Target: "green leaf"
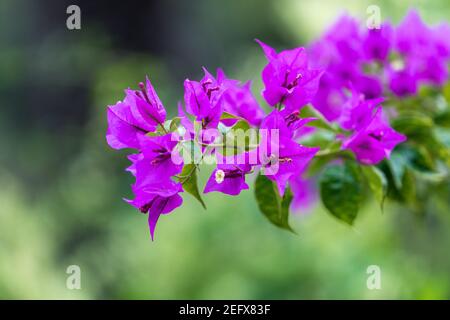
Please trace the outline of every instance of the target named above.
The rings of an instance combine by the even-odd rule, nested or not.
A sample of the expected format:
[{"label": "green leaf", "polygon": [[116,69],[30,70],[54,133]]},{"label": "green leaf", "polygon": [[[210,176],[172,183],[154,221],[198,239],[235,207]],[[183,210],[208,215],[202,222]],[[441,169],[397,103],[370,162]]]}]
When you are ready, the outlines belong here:
[{"label": "green leaf", "polygon": [[150,132],[146,133],[146,136],[151,137],[161,136],[166,134],[166,125],[171,122],[168,122],[166,120],[166,123],[162,124],[163,125],[159,124],[156,126],[156,130],[154,132]]},{"label": "green leaf", "polygon": [[448,128],[450,128],[450,110],[444,110],[446,111],[442,112],[435,116],[434,121],[437,125]]},{"label": "green leaf", "polygon": [[325,120],[320,118],[318,118],[308,123],[309,126],[327,130],[335,132],[336,130],[334,127]]},{"label": "green leaf", "polygon": [[335,132],[337,131],[337,128],[334,128],[331,123],[330,123],[318,112],[313,108],[309,106],[301,109],[300,117],[304,118],[309,117],[313,117],[317,119],[313,121],[312,121],[307,125],[310,126]]},{"label": "green leaf", "polygon": [[443,90],[443,94],[445,98],[445,99],[450,106],[450,82],[449,82],[443,87],[442,92]]},{"label": "green leaf", "polygon": [[232,126],[232,130],[243,130],[244,132],[250,129],[250,126],[248,122],[244,120],[239,120]]},{"label": "green leaf", "polygon": [[236,115],[232,114],[228,112],[223,112],[221,115],[220,120],[231,119],[242,119],[242,118]]},{"label": "green leaf", "polygon": [[429,141],[425,145],[428,151],[434,156],[444,161],[447,166],[450,167],[450,149],[448,137],[448,131],[446,136],[443,130],[439,130],[439,128],[435,128],[432,135],[429,137]]},{"label": "green leaf", "polygon": [[295,233],[288,223],[289,216],[289,206],[292,200],[292,194],[290,190],[286,190],[285,195],[281,198],[276,187],[275,183],[270,180],[265,176],[260,174],[257,178],[255,184],[255,196],[260,210],[266,217],[269,221],[278,227],[288,230]]},{"label": "green leaf", "polygon": [[197,181],[196,166],[193,164],[185,164],[182,171],[179,180],[182,184],[184,191],[185,191],[193,196],[200,202],[204,209],[206,209],[206,206],[203,200],[200,195],[198,188]]},{"label": "green leaf", "polygon": [[358,213],[359,208],[363,200],[363,188],[360,170],[354,161],[345,161],[344,164],[330,166],[326,168],[320,180],[320,192],[322,201],[324,205],[332,215],[350,225],[352,225]]},{"label": "green leaf", "polygon": [[[162,134],[162,132],[160,131],[156,131],[154,132],[150,132],[146,133],[146,136],[151,137],[161,136]],[[159,126],[158,127],[159,129]]]},{"label": "green leaf", "polygon": [[395,153],[400,153],[406,159],[408,163],[412,168],[422,172],[431,172],[435,171],[436,167],[432,156],[426,147],[422,145],[416,144],[402,144],[396,149]]},{"label": "green leaf", "polygon": [[406,160],[400,152],[394,151],[391,155],[390,159],[386,160],[391,173],[394,184],[397,190],[401,190],[403,182],[403,176],[406,169],[407,160],[406,162]]},{"label": "green leaf", "polygon": [[417,203],[416,198],[416,182],[412,167],[405,153],[402,153],[402,148],[392,153],[390,158],[387,162],[392,179],[395,187],[393,196],[398,201],[406,203],[410,205],[414,205]]},{"label": "green leaf", "polygon": [[403,199],[407,204],[414,205],[416,204],[416,183],[414,175],[412,171],[408,168],[406,168],[402,179],[402,187],[400,191],[400,193]]},{"label": "green leaf", "polygon": [[317,130],[314,134],[305,136],[306,137],[302,137],[301,142],[302,145],[314,147],[319,147],[322,149],[320,150],[328,149],[330,145],[338,141],[340,141],[336,139],[336,134],[331,132],[322,130]]},{"label": "green leaf", "polygon": [[341,140],[336,140],[323,149],[320,150],[313,159],[311,163],[308,167],[308,176],[312,176],[320,172],[330,161],[341,158],[350,159],[355,159],[354,154],[349,150],[341,149]]},{"label": "green leaf", "polygon": [[174,117],[176,118],[171,119],[167,128],[166,128],[169,132],[173,132],[177,130],[180,124],[181,120],[182,119],[178,117]]},{"label": "green leaf", "polygon": [[432,119],[426,115],[422,113],[418,112],[414,112],[406,112],[397,118],[394,119],[391,124],[394,129],[408,136],[408,140],[415,140],[419,141],[426,142],[430,135],[430,132],[434,124]]},{"label": "green leaf", "polygon": [[383,172],[375,166],[361,166],[361,170],[368,182],[370,188],[374,194],[375,198],[380,204],[381,209],[383,210],[383,206],[384,202],[387,192],[387,188],[388,184],[387,179]]},{"label": "green leaf", "polygon": [[445,148],[450,149],[450,130],[446,130],[441,128],[436,128],[435,130],[435,134],[436,138]]}]

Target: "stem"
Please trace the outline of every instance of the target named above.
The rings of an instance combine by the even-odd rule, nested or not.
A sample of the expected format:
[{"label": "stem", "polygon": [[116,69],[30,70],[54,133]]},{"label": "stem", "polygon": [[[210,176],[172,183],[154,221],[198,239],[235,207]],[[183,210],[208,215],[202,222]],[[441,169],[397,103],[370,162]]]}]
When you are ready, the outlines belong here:
[{"label": "stem", "polygon": [[170,133],[167,131],[162,123],[155,119],[158,124],[162,129],[165,134],[166,134]]},{"label": "stem", "polygon": [[[180,178],[184,178],[184,180],[182,182],[180,179],[180,183],[183,184],[190,179],[190,178],[195,171],[196,170],[198,169],[199,171],[199,167],[198,164],[195,163],[195,161],[193,162],[194,166],[192,170],[187,174],[184,176],[178,177]],[[202,161],[206,152],[204,152],[200,158],[199,163]]]},{"label": "stem", "polygon": [[190,178],[196,169],[198,168],[197,165],[194,164],[194,166],[192,170],[185,176],[183,176],[184,180],[181,181],[180,179],[180,182],[182,184],[183,184],[190,179]]}]

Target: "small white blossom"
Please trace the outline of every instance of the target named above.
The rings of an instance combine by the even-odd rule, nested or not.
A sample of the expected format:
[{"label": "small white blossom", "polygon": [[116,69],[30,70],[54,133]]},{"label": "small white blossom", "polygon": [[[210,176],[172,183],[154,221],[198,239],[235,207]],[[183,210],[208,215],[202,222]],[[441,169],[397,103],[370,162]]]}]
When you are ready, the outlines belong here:
[{"label": "small white blossom", "polygon": [[397,59],[393,61],[392,60],[391,65],[394,71],[401,71],[405,69],[405,65],[404,61],[400,59]]},{"label": "small white blossom", "polygon": [[225,177],[225,173],[224,171],[219,169],[215,173],[215,181],[219,184],[223,182]]}]

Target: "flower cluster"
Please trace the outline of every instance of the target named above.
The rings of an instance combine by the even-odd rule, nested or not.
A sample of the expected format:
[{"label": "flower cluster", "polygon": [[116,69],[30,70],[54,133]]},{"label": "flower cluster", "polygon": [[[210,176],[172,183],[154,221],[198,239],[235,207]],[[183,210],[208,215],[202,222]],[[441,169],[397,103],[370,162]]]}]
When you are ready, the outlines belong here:
[{"label": "flower cluster", "polygon": [[[145,83],[139,83],[139,90],[125,90],[125,99],[108,108],[107,115],[109,124],[106,137],[109,145],[116,149],[129,148],[138,149],[139,153],[130,155],[129,160],[133,163],[127,170],[136,177],[136,181],[132,188],[136,198],[127,201],[144,213],[148,213],[148,219],[150,231],[153,239],[154,230],[160,215],[170,212],[182,204],[182,199],[179,194],[182,190],[182,185],[172,180],[172,176],[181,173],[182,167],[182,160],[174,147],[178,144],[172,139],[172,135],[163,127],[166,119],[166,111],[148,78]],[[163,131],[161,135],[150,137],[147,135],[154,132],[159,128]]]},{"label": "flower cluster", "polygon": [[[357,21],[348,16],[341,17],[329,32],[307,49],[301,47],[279,52],[257,39],[267,59],[267,64],[262,71],[263,97],[269,107],[263,109],[251,92],[251,84],[228,78],[220,68],[215,76],[204,69],[204,77],[199,81],[185,79],[183,101],[178,104],[178,116],[167,120],[166,111],[148,77],[137,90],[127,89],[123,100],[107,108],[108,127],[106,138],[109,145],[115,149],[129,148],[138,151],[128,157],[132,165],[127,170],[136,178],[132,188],[135,198],[126,201],[148,215],[149,228],[153,240],[156,224],[161,214],[167,214],[182,204],[182,192],[191,194],[205,206],[197,186],[196,174],[200,165],[208,159],[214,164],[214,168],[203,189],[203,193],[218,192],[233,196],[248,188],[249,175],[258,174],[254,188],[259,207],[269,220],[278,226],[290,229],[287,223],[289,204],[293,209],[305,206],[316,198],[314,178],[308,173],[311,162],[325,166],[328,161],[320,161],[324,156],[328,160],[339,159],[346,151],[358,167],[372,167],[389,158],[394,148],[408,138],[391,127],[390,121],[399,115],[394,112],[386,112],[381,105],[386,99],[399,98],[416,93],[418,84],[425,83],[440,86],[448,79],[447,64],[450,57],[449,28],[446,24],[431,28],[424,24],[415,11],[411,11],[400,25],[395,28],[389,23],[382,24],[379,29],[361,30]],[[327,141],[319,143],[317,138],[322,131],[328,131]],[[351,165],[342,170],[351,175],[357,174]],[[336,180],[322,189],[337,188]],[[322,190],[321,197],[334,197],[328,195]],[[323,200],[328,209],[328,199]],[[329,209],[334,214],[340,211]],[[340,181],[348,183],[351,179]]]},{"label": "flower cluster", "polygon": [[416,94],[419,84],[443,85],[449,77],[447,67],[450,57],[450,27],[446,22],[430,28],[423,22],[416,10],[411,10],[400,24],[394,28],[390,22],[385,22],[377,28],[369,29],[361,29],[361,24],[355,19],[346,15],[342,16],[330,29],[325,35],[311,46],[310,53],[316,65],[326,69],[321,81],[319,91],[313,102],[314,106],[330,121],[337,119],[341,112],[340,106],[345,98],[341,88],[346,86],[350,83],[367,98],[372,99],[388,94],[400,97]]},{"label": "flower cluster", "polygon": [[[417,93],[418,85],[422,83],[440,86],[448,79],[447,65],[450,60],[450,26],[444,23],[434,27],[427,27],[415,10],[411,10],[400,24],[395,28],[388,22],[381,24],[379,28],[361,29],[361,24],[355,19],[346,15],[342,16],[323,37],[311,45],[310,53],[316,66],[326,70],[321,80],[317,94],[312,102],[314,106],[327,120],[339,123],[343,129],[353,131],[353,135],[344,141],[343,146],[353,151],[360,162],[367,164],[377,164],[387,156],[397,144],[406,140],[404,136],[395,132],[389,127],[386,116],[381,107],[377,107],[382,101],[379,97],[395,95],[400,98]],[[351,90],[351,99],[347,96]]]},{"label": "flower cluster", "polygon": [[[434,27],[425,25],[416,11],[411,10],[400,24],[394,28],[389,22],[382,23],[379,28],[363,29],[357,20],[347,15],[342,16],[323,37],[311,45],[310,52],[314,64],[326,70],[321,80],[318,92],[313,101],[313,105],[329,121],[339,122],[344,130],[355,130],[353,136],[344,142],[344,147],[353,151],[361,162],[368,164],[376,164],[389,155],[395,145],[404,141],[405,137],[392,131],[387,124],[386,116],[382,110],[374,107],[381,102],[379,98],[383,96],[392,96],[403,97],[416,94],[420,83],[441,86],[448,78],[447,64],[450,58],[450,26],[444,23]],[[352,97],[349,102],[348,91],[352,91]]]}]

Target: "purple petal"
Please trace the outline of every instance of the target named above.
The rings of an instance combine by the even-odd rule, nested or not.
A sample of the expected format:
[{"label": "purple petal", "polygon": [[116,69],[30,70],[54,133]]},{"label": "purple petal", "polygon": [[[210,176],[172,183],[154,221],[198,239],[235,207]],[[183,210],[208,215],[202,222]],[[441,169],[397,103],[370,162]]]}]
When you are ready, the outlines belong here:
[{"label": "purple petal", "polygon": [[276,59],[277,55],[277,54],[274,48],[273,48],[268,45],[257,39],[254,40],[261,46],[267,59],[270,61],[273,59]]}]

